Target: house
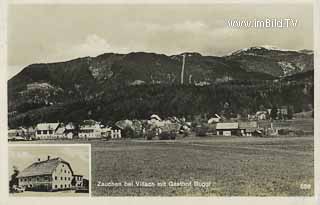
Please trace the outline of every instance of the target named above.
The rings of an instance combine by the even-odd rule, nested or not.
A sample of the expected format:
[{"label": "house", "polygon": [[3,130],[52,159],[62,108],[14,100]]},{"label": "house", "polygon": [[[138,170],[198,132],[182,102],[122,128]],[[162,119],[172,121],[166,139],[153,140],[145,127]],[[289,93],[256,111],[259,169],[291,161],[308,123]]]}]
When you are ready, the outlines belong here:
[{"label": "house", "polygon": [[161,119],[158,115],[154,114],[153,113],[150,117],[150,121],[161,121]]},{"label": "house", "polygon": [[239,133],[239,126],[238,122],[225,122],[223,123],[217,123],[216,125],[216,129],[217,135],[229,136],[234,135],[238,135]]},{"label": "house", "polygon": [[57,137],[56,132],[60,125],[60,123],[38,123],[36,127],[35,138],[38,139],[57,139]]},{"label": "house", "polygon": [[102,129],[100,124],[101,123],[93,120],[84,120],[82,124],[80,125],[79,134],[79,138],[82,139],[90,139],[101,138],[102,136]]},{"label": "house", "polygon": [[255,115],[256,119],[259,120],[266,120],[268,117],[268,111],[257,111]]},{"label": "house", "polygon": [[73,177],[75,181],[75,186],[73,187],[78,188],[82,188],[83,186],[83,175],[80,175],[76,174],[74,175],[73,176]]},{"label": "house", "polygon": [[26,134],[24,129],[19,128],[17,129],[9,129],[8,132],[8,138],[9,142],[11,140],[25,140],[26,138]]},{"label": "house", "polygon": [[258,127],[258,123],[255,121],[247,121],[245,122],[239,122],[239,128],[242,136],[251,136],[256,132]]},{"label": "house", "polygon": [[281,106],[281,107],[277,109],[277,114],[279,119],[287,119],[288,117],[288,107],[286,106]]},{"label": "house", "polygon": [[111,139],[121,139],[122,138],[121,134],[121,130],[119,129],[112,129],[110,132]]},{"label": "house", "polygon": [[36,138],[35,137],[35,132],[36,132],[34,128],[31,126],[26,129],[27,133],[27,138],[32,139]]},{"label": "house", "polygon": [[74,176],[73,174],[73,170],[70,164],[66,161],[59,157],[51,159],[49,155],[45,161],[41,161],[39,157],[38,161],[33,163],[18,174],[17,178],[18,178],[18,186],[27,189],[25,190],[42,191],[53,191],[64,190],[73,188],[71,182]]},{"label": "house", "polygon": [[66,139],[65,131],[65,127],[64,126],[60,126],[56,131],[57,140],[58,139]]},{"label": "house", "polygon": [[67,123],[69,124],[65,125],[61,123],[59,127],[57,129],[55,133],[56,137],[56,139],[73,139],[74,133],[75,128],[74,127],[72,123]]},{"label": "house", "polygon": [[75,129],[76,131],[75,126],[71,121],[70,123],[66,124],[65,129],[65,135],[67,139],[73,139],[75,135]]},{"label": "house", "polygon": [[208,124],[216,123],[220,122],[222,118],[217,114],[215,114],[214,117],[213,117],[208,120]]}]

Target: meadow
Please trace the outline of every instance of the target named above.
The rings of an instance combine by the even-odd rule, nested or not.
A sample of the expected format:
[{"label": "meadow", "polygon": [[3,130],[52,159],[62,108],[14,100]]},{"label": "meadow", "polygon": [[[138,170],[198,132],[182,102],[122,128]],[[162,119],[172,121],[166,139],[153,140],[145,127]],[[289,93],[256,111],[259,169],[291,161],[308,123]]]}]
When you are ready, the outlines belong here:
[{"label": "meadow", "polygon": [[[313,168],[313,137],[272,138],[258,138],[220,137],[215,139],[209,138],[191,138],[183,140],[169,141],[141,141],[137,140],[108,142],[92,142],[92,195],[97,196],[309,196],[313,195],[313,181],[314,177]],[[195,186],[195,182],[210,183],[210,186]],[[122,186],[107,186],[111,183],[118,183]],[[136,182],[145,182],[145,187]],[[131,186],[124,186],[125,182]],[[106,186],[101,186],[103,182]]]}]

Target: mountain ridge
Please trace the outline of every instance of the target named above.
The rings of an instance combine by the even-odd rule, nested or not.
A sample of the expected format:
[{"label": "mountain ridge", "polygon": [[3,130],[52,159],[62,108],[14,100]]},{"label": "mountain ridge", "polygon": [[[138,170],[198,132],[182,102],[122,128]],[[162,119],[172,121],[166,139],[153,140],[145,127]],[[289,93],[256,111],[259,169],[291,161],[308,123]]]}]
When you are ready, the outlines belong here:
[{"label": "mountain ridge", "polygon": [[[61,112],[69,109],[68,105],[80,105],[104,98],[103,104],[113,107],[122,113],[129,107],[118,108],[112,103],[124,101],[117,98],[113,101],[107,100],[115,98],[118,92],[122,92],[122,97],[127,96],[126,91],[134,93],[126,103],[128,104],[141,102],[136,97],[144,94],[135,92],[146,92],[147,97],[154,105],[159,105],[150,97],[154,89],[160,97],[159,100],[164,102],[167,97],[173,100],[169,105],[175,107],[177,103],[182,106],[176,98],[166,91],[162,95],[159,87],[166,89],[173,89],[185,102],[189,102],[183,95],[197,95],[195,86],[201,88],[203,95],[208,95],[206,89],[217,89],[221,86],[232,87],[234,83],[240,86],[259,89],[264,84],[271,89],[275,80],[280,79],[293,83],[297,82],[300,84],[313,83],[313,59],[313,55],[308,51],[300,52],[272,50],[261,48],[252,48],[226,56],[205,56],[195,52],[184,52],[178,55],[169,55],[146,52],[133,52],[126,54],[106,53],[93,57],[82,57],[63,62],[30,64],[8,81],[8,106],[10,119],[17,119],[18,115],[22,116],[35,110],[49,106],[58,106]],[[181,82],[182,55],[186,55],[186,59],[183,86]],[[75,108],[83,114],[90,104],[81,108]],[[228,96],[217,97],[216,101],[227,100]],[[105,113],[111,116],[114,114],[106,110]],[[163,112],[163,108],[158,107],[155,109]],[[194,105],[197,112],[202,109]],[[209,97],[199,95],[203,100]],[[143,114],[137,112],[137,116],[143,116]],[[147,113],[152,112],[155,108],[150,109]],[[246,105],[242,101],[238,105]],[[209,103],[208,100],[201,103]],[[301,73],[304,75],[294,76]],[[308,82],[303,82],[304,78]],[[255,98],[253,94],[250,98]],[[300,110],[300,104],[297,109]]]}]

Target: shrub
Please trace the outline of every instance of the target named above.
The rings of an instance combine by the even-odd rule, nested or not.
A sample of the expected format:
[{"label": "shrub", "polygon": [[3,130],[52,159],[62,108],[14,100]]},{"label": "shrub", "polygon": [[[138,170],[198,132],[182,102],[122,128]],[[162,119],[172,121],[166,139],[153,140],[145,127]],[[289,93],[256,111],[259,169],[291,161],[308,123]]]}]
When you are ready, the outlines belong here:
[{"label": "shrub", "polygon": [[177,134],[174,132],[165,131],[159,134],[159,139],[162,140],[171,140],[169,139],[173,140],[176,139]]},{"label": "shrub", "polygon": [[127,127],[123,129],[121,133],[124,139],[125,138],[137,138],[142,137],[141,133],[136,132],[136,131],[129,127]]},{"label": "shrub", "polygon": [[278,132],[279,135],[288,135],[293,132],[292,130],[288,129],[279,129]]},{"label": "shrub", "polygon": [[201,125],[195,128],[196,137],[197,136],[202,137],[207,136],[208,130],[209,130],[207,126]]}]

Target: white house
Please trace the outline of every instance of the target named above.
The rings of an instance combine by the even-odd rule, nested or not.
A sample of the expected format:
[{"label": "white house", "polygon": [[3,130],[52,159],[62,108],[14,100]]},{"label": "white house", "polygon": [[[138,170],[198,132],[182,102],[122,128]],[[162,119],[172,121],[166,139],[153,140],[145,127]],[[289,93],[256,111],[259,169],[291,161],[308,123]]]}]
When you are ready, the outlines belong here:
[{"label": "white house", "polygon": [[79,138],[82,139],[90,139],[101,138],[102,136],[102,129],[99,122],[92,120],[84,120],[82,124],[81,126],[80,124],[79,134]]},{"label": "white house", "polygon": [[267,119],[268,111],[257,111],[255,115],[257,120],[266,120]]},{"label": "white house", "polygon": [[36,139],[57,139],[58,137],[56,133],[56,132],[60,125],[60,123],[38,123],[40,124],[37,124],[35,131],[36,129],[35,135]]},{"label": "white house", "polygon": [[213,118],[212,116],[208,121],[208,124],[216,123],[220,122],[222,118],[217,114],[215,114]]},{"label": "white house", "polygon": [[121,139],[122,138],[121,134],[121,130],[119,129],[112,129],[110,132],[111,139]]}]

